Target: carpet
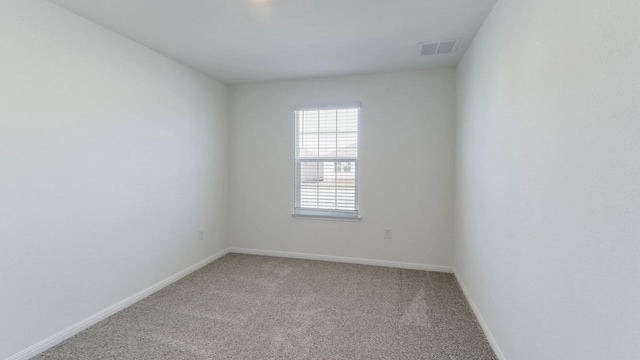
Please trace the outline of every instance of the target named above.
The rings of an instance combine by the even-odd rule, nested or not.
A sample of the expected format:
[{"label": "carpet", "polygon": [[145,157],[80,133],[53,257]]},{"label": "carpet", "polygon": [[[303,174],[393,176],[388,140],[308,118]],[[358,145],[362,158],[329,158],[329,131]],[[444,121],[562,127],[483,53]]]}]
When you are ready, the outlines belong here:
[{"label": "carpet", "polygon": [[220,259],[85,330],[33,359],[348,359],[496,359],[452,274],[361,265],[237,254],[229,254]]}]

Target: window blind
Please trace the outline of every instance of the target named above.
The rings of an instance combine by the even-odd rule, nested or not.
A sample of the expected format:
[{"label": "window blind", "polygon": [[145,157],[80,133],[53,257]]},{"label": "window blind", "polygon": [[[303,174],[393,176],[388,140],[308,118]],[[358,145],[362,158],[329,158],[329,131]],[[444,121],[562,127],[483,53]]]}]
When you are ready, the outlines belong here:
[{"label": "window blind", "polygon": [[304,215],[325,216],[358,217],[358,131],[360,111],[359,106],[347,106],[345,107],[295,110],[295,214]]}]

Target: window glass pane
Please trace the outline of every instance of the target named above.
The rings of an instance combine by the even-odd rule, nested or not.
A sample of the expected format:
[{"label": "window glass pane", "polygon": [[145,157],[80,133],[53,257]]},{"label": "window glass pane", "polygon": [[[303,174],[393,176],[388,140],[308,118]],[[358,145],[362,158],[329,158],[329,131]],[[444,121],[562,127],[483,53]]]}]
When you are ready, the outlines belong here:
[{"label": "window glass pane", "polygon": [[344,162],[328,161],[300,161],[300,179],[299,188],[300,208],[313,209],[356,210],[355,196],[356,188],[355,173],[356,165],[355,161]]}]

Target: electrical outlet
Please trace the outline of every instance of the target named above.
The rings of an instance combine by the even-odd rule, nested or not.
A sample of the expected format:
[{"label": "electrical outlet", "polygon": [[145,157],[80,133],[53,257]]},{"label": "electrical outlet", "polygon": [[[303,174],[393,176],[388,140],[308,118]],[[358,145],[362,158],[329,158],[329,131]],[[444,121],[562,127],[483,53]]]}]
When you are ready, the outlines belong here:
[{"label": "electrical outlet", "polygon": [[391,239],[392,237],[391,229],[389,228],[385,228],[384,231],[384,239]]},{"label": "electrical outlet", "polygon": [[199,240],[204,240],[204,231],[203,229],[199,229]]}]

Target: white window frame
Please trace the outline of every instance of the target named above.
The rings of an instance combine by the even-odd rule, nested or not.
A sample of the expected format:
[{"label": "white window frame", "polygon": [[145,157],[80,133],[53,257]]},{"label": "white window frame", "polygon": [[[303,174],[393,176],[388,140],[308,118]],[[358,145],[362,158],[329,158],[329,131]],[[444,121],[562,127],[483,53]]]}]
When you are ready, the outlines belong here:
[{"label": "white window frame", "polygon": [[[360,140],[362,108],[360,103],[344,103],[342,104],[308,105],[295,107],[293,112],[294,134],[294,210],[292,216],[296,218],[327,220],[350,221],[361,221],[359,205],[359,184],[360,162]],[[351,171],[355,172],[355,182],[354,187],[355,193],[354,197],[355,207],[355,211],[347,211],[323,209],[300,208],[300,194],[301,188],[300,175],[301,177],[300,164],[301,160],[298,156],[297,149],[297,138],[298,134],[296,118],[296,112],[301,111],[328,110],[353,109],[358,108],[357,129],[357,138],[358,150],[356,158],[317,158],[318,162],[326,161],[343,162],[354,162],[355,164]]]}]

